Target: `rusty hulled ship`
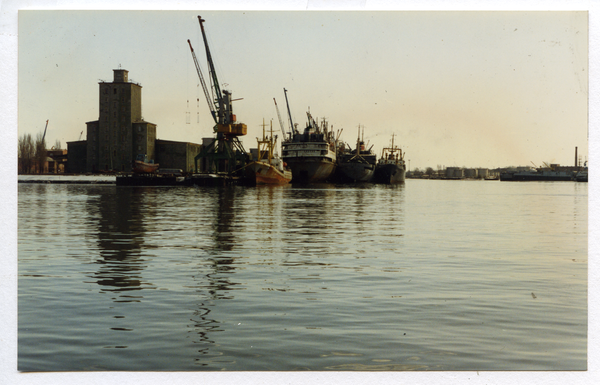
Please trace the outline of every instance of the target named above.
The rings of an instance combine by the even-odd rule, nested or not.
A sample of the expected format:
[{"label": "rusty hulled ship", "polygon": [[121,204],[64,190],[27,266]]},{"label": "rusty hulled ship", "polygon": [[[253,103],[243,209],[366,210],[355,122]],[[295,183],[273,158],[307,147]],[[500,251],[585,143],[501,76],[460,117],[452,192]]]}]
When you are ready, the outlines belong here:
[{"label": "rusty hulled ship", "polygon": [[256,160],[249,163],[247,167],[247,177],[256,184],[285,184],[290,182],[292,178],[292,172],[275,151],[277,140],[277,136],[273,135],[272,125],[271,124],[270,136],[266,136],[264,121],[263,123],[263,135],[262,140],[257,137],[258,146],[256,153]]}]

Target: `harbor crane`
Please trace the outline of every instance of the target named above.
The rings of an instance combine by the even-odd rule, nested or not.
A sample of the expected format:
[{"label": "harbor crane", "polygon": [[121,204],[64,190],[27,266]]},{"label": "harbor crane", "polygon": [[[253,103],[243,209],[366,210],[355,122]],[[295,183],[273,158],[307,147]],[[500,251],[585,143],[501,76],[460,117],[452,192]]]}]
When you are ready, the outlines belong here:
[{"label": "harbor crane", "polygon": [[203,171],[210,173],[220,173],[232,176],[241,174],[249,158],[238,137],[248,134],[246,124],[238,122],[232,108],[232,102],[239,99],[232,99],[230,90],[221,90],[204,27],[205,20],[198,16],[199,23],[202,34],[208,65],[210,85],[210,95],[190,40],[188,40],[193,59],[212,117],[215,122],[214,131],[217,135],[215,140],[203,148],[195,158],[195,170],[199,172],[199,163],[203,164]]},{"label": "harbor crane", "polygon": [[187,41],[190,47],[191,52],[196,69],[199,79],[203,89],[204,94],[208,104],[215,123],[217,122],[217,117],[216,119],[217,114],[207,88],[200,66],[198,62],[189,38]]},{"label": "harbor crane", "polygon": [[[285,133],[283,121],[280,114],[277,103],[275,98],[273,98],[275,105],[278,118],[281,130],[284,138],[285,138]],[[291,138],[291,132],[290,134],[290,140]]]},{"label": "harbor crane", "polygon": [[287,108],[290,124],[292,135],[295,133],[294,125],[292,120],[291,113],[287,96],[287,91],[284,87],[284,93],[286,101]]},{"label": "harbor crane", "polygon": [[42,143],[44,143],[46,133],[49,120],[47,120],[46,123],[44,131],[42,138]]}]

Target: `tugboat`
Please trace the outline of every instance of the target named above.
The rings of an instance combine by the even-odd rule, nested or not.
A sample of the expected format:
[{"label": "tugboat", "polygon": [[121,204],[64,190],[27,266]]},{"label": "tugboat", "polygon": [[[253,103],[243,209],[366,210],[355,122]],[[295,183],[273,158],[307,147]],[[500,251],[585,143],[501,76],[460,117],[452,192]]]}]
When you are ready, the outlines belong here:
[{"label": "tugboat", "polygon": [[391,147],[384,148],[382,151],[382,155],[376,166],[373,177],[373,182],[381,184],[391,184],[404,183],[405,179],[406,167],[404,159],[404,155],[401,149],[394,145],[394,135],[392,135],[392,142]]},{"label": "tugboat", "polygon": [[153,160],[148,160],[147,155],[145,154],[138,154],[134,162],[133,167],[133,173],[143,174],[154,173],[158,170],[159,164],[155,164]]},{"label": "tugboat", "polygon": [[360,138],[360,125],[359,128],[359,133],[355,150],[349,149],[340,153],[334,179],[338,182],[343,183],[366,183],[370,182],[373,176],[376,165],[376,155],[370,151],[372,147],[367,150],[365,149],[364,136],[364,127],[363,130],[363,139]]},{"label": "tugboat", "polygon": [[290,182],[292,178],[292,173],[291,171],[274,150],[276,146],[277,136],[273,136],[272,123],[271,126],[271,134],[268,138],[265,134],[264,123],[263,121],[263,136],[262,140],[257,138],[258,145],[257,156],[257,160],[250,163],[247,167],[249,173],[248,178],[258,184],[285,184]]}]

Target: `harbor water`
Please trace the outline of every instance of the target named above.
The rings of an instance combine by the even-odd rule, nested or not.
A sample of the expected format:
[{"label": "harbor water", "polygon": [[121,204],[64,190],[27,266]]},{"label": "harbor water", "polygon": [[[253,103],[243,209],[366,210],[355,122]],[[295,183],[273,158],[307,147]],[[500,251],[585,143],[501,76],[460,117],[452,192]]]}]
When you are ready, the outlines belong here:
[{"label": "harbor water", "polygon": [[354,371],[587,370],[588,183],[409,180],[403,185],[297,185],[218,188],[174,187],[117,187],[113,185],[55,184],[18,184],[18,369],[22,371]]}]

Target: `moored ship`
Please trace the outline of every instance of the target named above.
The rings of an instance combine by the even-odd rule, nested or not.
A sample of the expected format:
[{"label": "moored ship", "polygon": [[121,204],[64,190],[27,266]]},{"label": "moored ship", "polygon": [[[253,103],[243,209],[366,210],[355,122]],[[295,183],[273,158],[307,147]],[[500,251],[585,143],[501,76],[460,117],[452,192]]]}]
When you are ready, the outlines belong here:
[{"label": "moored ship", "polygon": [[252,162],[247,166],[248,174],[248,178],[256,184],[284,184],[289,183],[292,178],[292,172],[274,150],[276,146],[277,137],[273,135],[272,125],[271,128],[271,135],[268,137],[266,136],[263,123],[263,136],[262,140],[258,139],[257,160]]},{"label": "moored ship", "polygon": [[575,180],[579,182],[588,182],[588,169],[587,160],[584,164],[584,169],[577,172],[577,173],[575,176]]},{"label": "moored ship", "polygon": [[371,148],[365,149],[364,139],[360,139],[360,129],[355,150],[349,149],[341,152],[338,157],[338,162],[335,173],[335,181],[341,183],[360,183],[369,182],[372,180],[376,164],[376,155],[371,152]]},{"label": "moored ship", "polygon": [[334,172],[336,165],[336,143],[333,132],[328,127],[328,123],[323,119],[319,126],[310,113],[311,112],[307,112],[308,122],[304,132],[300,133],[294,130],[291,138],[286,140],[282,144],[282,159],[290,168],[292,172],[292,183],[306,183],[321,182],[327,180]]},{"label": "moored ship", "polygon": [[154,173],[159,169],[159,164],[155,164],[152,160],[148,160],[147,155],[143,154],[139,154],[134,162],[132,171],[139,174],[146,173]]},{"label": "moored ship", "polygon": [[533,168],[523,171],[513,171],[502,173],[500,175],[500,180],[503,181],[573,181],[575,177],[574,172],[569,170],[560,170],[560,166],[556,165],[550,165],[550,167],[545,167]]},{"label": "moored ship", "polygon": [[406,167],[402,150],[398,147],[394,145],[394,136],[392,136],[392,142],[391,147],[384,148],[382,151],[382,155],[376,166],[373,177],[373,182],[381,184],[396,184],[405,182]]}]

